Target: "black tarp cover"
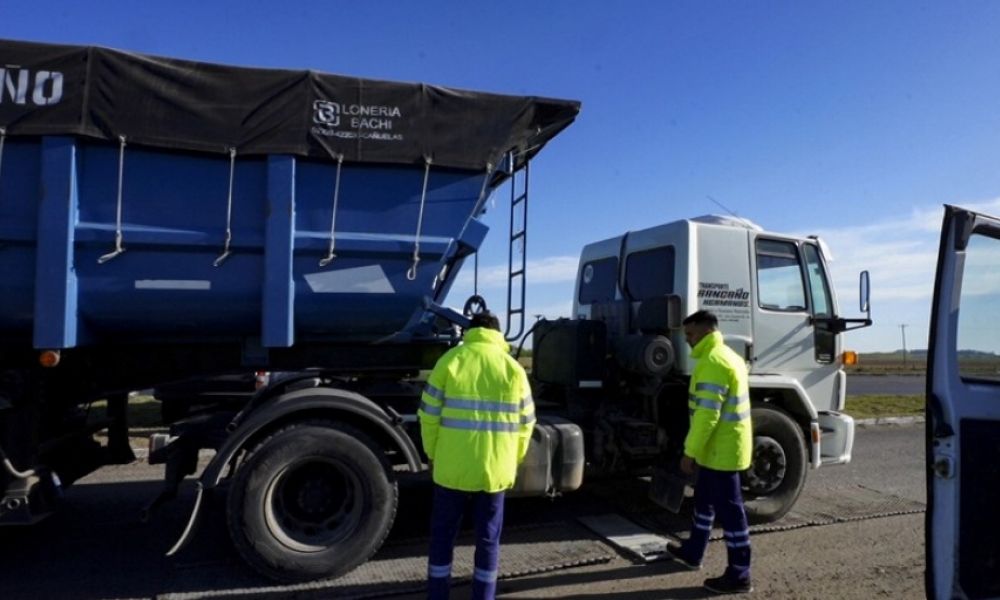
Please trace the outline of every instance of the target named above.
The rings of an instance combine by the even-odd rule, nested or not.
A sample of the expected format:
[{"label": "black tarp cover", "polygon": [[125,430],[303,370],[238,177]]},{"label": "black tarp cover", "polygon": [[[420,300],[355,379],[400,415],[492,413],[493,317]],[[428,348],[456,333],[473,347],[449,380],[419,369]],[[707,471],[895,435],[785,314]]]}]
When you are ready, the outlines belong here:
[{"label": "black tarp cover", "polygon": [[102,48],[0,40],[0,125],[8,135],[80,135],[117,142],[122,135],[128,143],[181,150],[225,152],[234,147],[238,154],[288,154],[375,163],[421,163],[428,157],[434,165],[476,170],[496,165],[507,152],[514,152],[520,165],[575,119],[581,105],[574,101],[480,93],[422,84],[389,82],[333,75],[312,71],[247,68],[156,57]]}]

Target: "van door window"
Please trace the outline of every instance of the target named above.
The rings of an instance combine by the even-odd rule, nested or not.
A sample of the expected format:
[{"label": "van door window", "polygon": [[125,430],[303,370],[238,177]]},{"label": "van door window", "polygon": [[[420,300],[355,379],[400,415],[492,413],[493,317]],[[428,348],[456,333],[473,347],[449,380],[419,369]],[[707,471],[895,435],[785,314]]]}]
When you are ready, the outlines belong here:
[{"label": "van door window", "polygon": [[758,239],[756,245],[758,291],[758,303],[762,309],[778,311],[793,312],[805,311],[807,306],[801,266],[797,248],[794,243],[774,240]]},{"label": "van door window", "polygon": [[1000,271],[1000,240],[980,234],[972,234],[966,249],[964,270],[961,281],[957,329],[955,338],[958,369],[961,379],[1000,382],[1000,357],[997,353],[1000,348],[1000,322],[997,318],[997,308],[1000,304],[1000,285],[996,276]]}]

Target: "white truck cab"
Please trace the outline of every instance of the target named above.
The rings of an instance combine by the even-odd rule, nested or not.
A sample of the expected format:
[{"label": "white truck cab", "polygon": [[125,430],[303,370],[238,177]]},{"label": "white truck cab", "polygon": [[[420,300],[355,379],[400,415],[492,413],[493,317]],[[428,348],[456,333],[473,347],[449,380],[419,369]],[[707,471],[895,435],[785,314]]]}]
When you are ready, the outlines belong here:
[{"label": "white truck cab", "polygon": [[[671,323],[660,331],[674,351],[673,370],[679,377],[689,376],[693,366],[678,320],[702,308],[717,314],[726,343],[748,360],[755,426],[755,465],[744,479],[751,495],[766,496],[794,480],[795,488],[786,490],[781,510],[767,514],[769,518],[790,508],[804,481],[806,464],[798,465],[795,435],[800,439],[809,466],[849,463],[854,436],[854,419],[843,413],[846,385],[841,334],[847,330],[871,325],[871,318],[845,319],[838,316],[837,302],[826,264],[830,254],[821,240],[770,233],[742,218],[710,216],[675,221],[589,244],[582,251],[573,308],[573,319],[584,321],[602,320],[608,324],[608,337],[612,340],[633,333],[644,303],[667,304]],[[862,273],[862,311],[867,311],[868,273]],[[625,311],[624,319],[615,313]]]}]

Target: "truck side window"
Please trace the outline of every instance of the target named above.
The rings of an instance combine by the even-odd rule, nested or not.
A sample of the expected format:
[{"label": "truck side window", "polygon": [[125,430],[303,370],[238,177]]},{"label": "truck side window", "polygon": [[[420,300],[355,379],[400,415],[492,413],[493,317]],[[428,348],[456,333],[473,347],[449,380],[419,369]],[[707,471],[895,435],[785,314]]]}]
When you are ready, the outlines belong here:
[{"label": "truck side window", "polygon": [[582,304],[611,301],[615,299],[618,270],[618,257],[608,257],[601,259],[584,263],[581,271],[578,302]]},{"label": "truck side window", "polygon": [[758,299],[760,307],[769,310],[794,312],[806,310],[806,299],[801,267],[795,243],[774,240],[758,239],[756,243],[758,289]]},{"label": "truck side window", "polygon": [[819,317],[827,317],[832,316],[830,308],[832,304],[827,279],[818,249],[814,244],[804,244],[804,251],[806,259],[808,280],[813,303],[812,310],[813,315]]},{"label": "truck side window", "polygon": [[664,246],[648,250],[631,253],[626,260],[626,291],[632,300],[640,301],[673,293],[675,257],[675,251],[673,246]]},{"label": "truck side window", "polygon": [[[803,247],[805,257],[807,278],[812,302],[812,314],[816,317],[832,317],[832,301],[828,281],[818,247],[813,244],[805,243]],[[829,364],[835,360],[837,346],[837,335],[824,325],[822,321],[817,321],[815,332],[815,357],[817,362]]]},{"label": "truck side window", "polygon": [[1000,347],[1000,322],[997,318],[996,306],[1000,303],[1000,280],[997,276],[1000,271],[1000,240],[979,234],[972,234],[965,252],[965,264],[961,282],[960,300],[956,338],[956,349],[959,375],[964,379],[987,380],[1000,383],[1000,356],[996,355]]}]

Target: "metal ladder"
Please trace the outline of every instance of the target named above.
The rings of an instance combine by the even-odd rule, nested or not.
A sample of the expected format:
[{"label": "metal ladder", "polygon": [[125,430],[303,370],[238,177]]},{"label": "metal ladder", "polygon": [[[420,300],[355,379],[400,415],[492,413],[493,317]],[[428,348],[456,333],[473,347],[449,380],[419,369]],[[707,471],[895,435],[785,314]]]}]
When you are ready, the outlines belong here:
[{"label": "metal ladder", "polygon": [[[530,162],[526,161],[523,167],[523,176],[518,187],[518,171],[511,171],[510,235],[509,240],[507,300],[505,339],[510,342],[518,340],[524,332],[525,324],[526,282],[526,257],[529,175]],[[515,246],[520,241],[520,263],[515,269]],[[516,331],[512,323],[516,314],[518,321]],[[519,289],[519,294],[515,294],[515,284]],[[519,296],[519,302],[515,306],[514,301]],[[520,219],[520,228],[518,224],[518,215]]]}]

